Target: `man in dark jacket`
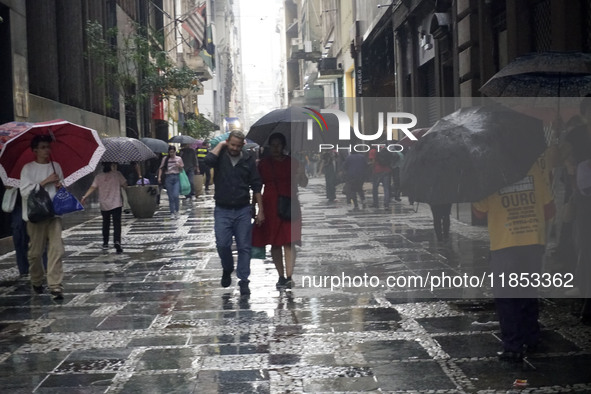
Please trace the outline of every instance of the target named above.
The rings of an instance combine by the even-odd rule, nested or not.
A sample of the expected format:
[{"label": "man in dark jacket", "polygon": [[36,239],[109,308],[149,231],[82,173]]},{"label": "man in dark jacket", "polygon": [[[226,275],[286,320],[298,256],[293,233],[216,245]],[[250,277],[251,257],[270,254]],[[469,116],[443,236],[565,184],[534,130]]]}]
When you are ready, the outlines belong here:
[{"label": "man in dark jacket", "polygon": [[258,223],[264,221],[264,217],[261,194],[262,184],[261,178],[256,167],[255,159],[247,152],[243,151],[245,136],[241,131],[233,130],[227,140],[221,142],[211,151],[207,155],[205,159],[207,166],[214,169],[214,181],[215,189],[214,198],[216,205],[214,212],[216,245],[222,265],[223,271],[221,282],[222,287],[229,287],[231,283],[231,275],[234,270],[234,263],[232,255],[232,237],[236,238],[236,244],[238,253],[237,270],[241,296],[250,294],[249,286],[250,262],[252,235],[250,190],[252,190],[254,200],[258,205],[258,213],[255,219]]}]

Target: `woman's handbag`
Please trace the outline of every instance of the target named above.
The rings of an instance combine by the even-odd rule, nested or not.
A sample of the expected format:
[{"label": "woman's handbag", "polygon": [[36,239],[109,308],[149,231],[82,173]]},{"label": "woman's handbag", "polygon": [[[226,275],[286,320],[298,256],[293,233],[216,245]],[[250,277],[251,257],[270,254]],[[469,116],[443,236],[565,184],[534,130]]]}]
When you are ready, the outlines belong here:
[{"label": "woman's handbag", "polygon": [[39,185],[29,195],[27,201],[28,218],[30,222],[37,223],[55,216],[53,205],[52,201],[47,191],[43,187]]},{"label": "woman's handbag", "polygon": [[191,192],[191,188],[188,177],[184,169],[179,173],[180,189],[180,194],[185,196],[190,194]]},{"label": "woman's handbag", "polygon": [[17,198],[18,190],[20,189],[16,188],[9,188],[11,189],[6,189],[3,197],[2,204],[2,211],[7,213],[11,213],[14,210]]},{"label": "woman's handbag", "polygon": [[54,211],[56,215],[61,215],[77,211],[83,210],[84,208],[80,203],[65,187],[61,187],[57,192],[53,199],[53,205]]},{"label": "woman's handbag", "polygon": [[[285,221],[290,221],[299,219],[301,215],[300,207],[297,198],[293,199],[288,196],[278,195],[277,208],[277,213],[279,218]],[[275,171],[274,167],[272,167],[273,178],[275,186],[277,193],[279,193],[279,188]],[[295,201],[295,204],[292,208],[292,201]]]},{"label": "woman's handbag", "polygon": [[300,215],[299,204],[296,198],[295,203],[296,205],[292,207],[292,203],[293,199],[290,197],[280,195],[278,198],[277,210],[279,218],[286,221],[290,221],[299,219]]}]

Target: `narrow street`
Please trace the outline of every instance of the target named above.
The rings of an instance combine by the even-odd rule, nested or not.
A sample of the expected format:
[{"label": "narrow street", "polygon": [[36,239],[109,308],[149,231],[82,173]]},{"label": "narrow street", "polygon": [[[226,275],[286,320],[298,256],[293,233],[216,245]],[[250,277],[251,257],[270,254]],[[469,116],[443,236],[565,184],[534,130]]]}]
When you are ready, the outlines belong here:
[{"label": "narrow street", "polygon": [[[323,180],[315,177],[301,193],[304,219],[304,242],[298,253],[294,289],[277,291],[277,276],[268,251],[266,260],[251,260],[251,297],[240,297],[235,275],[230,289],[220,287],[221,268],[213,234],[213,195],[200,196],[194,203],[182,202],[180,220],[170,220],[166,198],[152,219],[123,218],[123,254],[102,250],[100,212],[85,212],[89,220],[65,230],[65,299],[58,304],[47,295],[32,295],[28,280],[19,278],[13,251],[0,256],[0,385],[6,393],[208,393],[365,392],[464,393],[526,392],[531,393],[591,392],[591,329],[572,316],[578,301],[567,299],[542,299],[543,344],[520,364],[497,361],[496,354],[501,348],[494,305],[486,286],[433,286],[399,286],[410,278],[442,277],[468,272],[479,275],[487,270],[488,239],[486,229],[452,220],[450,242],[437,244],[433,231],[429,207],[421,204],[416,212],[406,199],[392,205],[392,213],[370,208],[350,214],[341,193],[335,205],[326,203]],[[514,387],[516,379],[527,380],[526,386]]]}]

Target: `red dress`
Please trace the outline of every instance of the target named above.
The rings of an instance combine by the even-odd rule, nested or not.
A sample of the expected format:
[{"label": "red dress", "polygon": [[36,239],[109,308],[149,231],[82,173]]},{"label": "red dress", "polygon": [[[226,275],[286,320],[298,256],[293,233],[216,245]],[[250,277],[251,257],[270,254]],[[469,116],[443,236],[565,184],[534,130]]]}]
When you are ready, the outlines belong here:
[{"label": "red dress", "polygon": [[286,155],[284,160],[276,160],[271,157],[267,157],[261,160],[258,165],[258,169],[264,185],[264,189],[262,198],[265,220],[260,227],[255,224],[253,230],[253,246],[258,247],[262,247],[266,245],[281,246],[293,243],[301,245],[301,233],[302,223],[301,218],[290,222],[280,219],[277,213],[277,203],[279,195],[287,196],[291,195],[292,199],[297,198],[297,184],[291,182],[291,173],[296,174],[300,165],[298,161]]}]

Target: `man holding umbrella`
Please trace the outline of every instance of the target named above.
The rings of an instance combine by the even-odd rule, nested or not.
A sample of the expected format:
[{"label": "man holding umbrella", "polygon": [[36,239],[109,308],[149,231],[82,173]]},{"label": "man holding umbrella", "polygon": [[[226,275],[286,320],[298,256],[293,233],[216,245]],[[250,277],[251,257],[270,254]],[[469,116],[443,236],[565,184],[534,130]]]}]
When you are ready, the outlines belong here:
[{"label": "man holding umbrella", "polygon": [[57,190],[61,185],[60,179],[63,179],[63,173],[59,163],[50,161],[50,145],[52,138],[48,135],[36,135],[31,142],[31,148],[35,156],[35,160],[24,165],[20,177],[20,190],[22,197],[22,204],[23,218],[27,223],[27,231],[30,238],[28,257],[30,266],[29,270],[32,288],[37,295],[43,293],[43,283],[44,271],[42,263],[42,255],[47,243],[47,282],[53,299],[59,300],[63,299],[63,271],[62,258],[65,251],[62,239],[62,224],[61,217],[54,217],[35,223],[29,221],[27,205],[28,196],[37,188],[42,187],[47,191],[51,199],[56,195]]},{"label": "man holding umbrella", "polygon": [[[508,281],[517,274],[518,279],[525,275],[535,281],[535,274],[541,274],[542,260],[545,249],[546,238],[545,223],[554,216],[554,201],[538,160],[536,161],[526,177],[512,185],[502,188],[496,193],[473,205],[473,213],[480,218],[484,218],[488,213],[488,224],[490,243],[490,264],[494,275],[493,292],[500,324],[504,350],[499,353],[499,359],[509,361],[521,361],[525,351],[534,349],[540,341],[540,328],[538,322],[539,310],[536,288],[520,282],[514,287],[508,286]],[[504,286],[498,281],[502,277],[505,281]]]}]

